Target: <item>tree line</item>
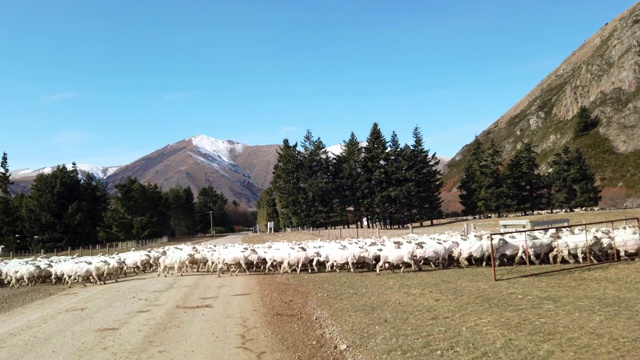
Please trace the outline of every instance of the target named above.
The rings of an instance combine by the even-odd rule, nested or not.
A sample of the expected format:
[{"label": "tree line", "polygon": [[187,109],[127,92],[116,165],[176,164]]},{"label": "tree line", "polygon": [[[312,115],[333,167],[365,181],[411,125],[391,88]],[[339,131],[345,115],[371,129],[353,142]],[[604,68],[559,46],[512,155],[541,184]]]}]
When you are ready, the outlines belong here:
[{"label": "tree line", "polygon": [[28,194],[11,194],[8,187],[13,184],[8,165],[8,156],[4,152],[0,164],[0,244],[8,251],[22,250],[35,251],[85,246],[111,242],[151,239],[167,236],[172,237],[183,237],[213,232],[221,233],[234,230],[236,226],[251,227],[255,222],[255,212],[250,212],[234,200],[229,204],[225,196],[210,186],[201,188],[195,198],[190,187],[178,185],[165,191],[155,184],[143,184],[133,177],[127,178],[123,183],[115,185],[115,194],[109,194],[107,183],[91,174],[81,175],[75,164],[69,169],[64,165],[55,167],[50,173],[37,174]]},{"label": "tree line", "polygon": [[549,164],[549,168],[544,175],[537,162],[538,155],[530,143],[523,143],[508,161],[503,158],[502,152],[492,139],[484,143],[478,137],[471,143],[471,150],[458,187],[460,202],[464,209],[464,214],[485,216],[492,214],[500,216],[506,212],[519,212],[525,215],[541,209],[555,210],[555,209],[572,211],[577,208],[597,206],[601,199],[601,189],[596,184],[595,176],[580,150],[565,146],[558,152],[554,154]]},{"label": "tree line", "polygon": [[363,147],[353,132],[341,145],[342,151],[335,156],[330,154],[321,139],[315,138],[309,129],[300,144],[284,139],[280,148],[269,187],[262,192],[258,200],[258,223],[263,226],[272,221],[277,229],[304,227],[326,228],[331,227],[400,227],[415,223],[432,222],[442,216],[440,194],[443,184],[438,158],[426,148],[420,128],[416,126],[412,131],[413,144],[401,145],[395,130],[386,140],[377,122],[373,124]]},{"label": "tree line", "polygon": [[[440,194],[443,187],[442,174],[439,168],[439,159],[425,148],[420,128],[416,126],[412,133],[413,141],[411,145],[401,145],[395,132],[386,140],[377,123],[374,123],[363,147],[353,132],[341,145],[342,152],[334,156],[330,155],[321,139],[315,138],[309,129],[299,146],[285,138],[279,150],[271,183],[258,200],[258,224],[264,227],[267,222],[273,222],[276,229],[303,227],[325,228],[332,227],[402,227],[409,224],[429,222],[443,217]],[[471,151],[458,186],[460,203],[464,214],[486,216],[493,214],[500,216],[507,212],[532,213],[537,210],[554,209],[572,210],[576,208],[597,206],[601,199],[601,190],[596,184],[595,176],[579,149],[572,149],[567,146],[553,156],[545,175],[537,161],[538,156],[531,143],[523,143],[510,159],[505,159],[495,141],[491,140],[485,144],[477,137],[471,144]]]}]

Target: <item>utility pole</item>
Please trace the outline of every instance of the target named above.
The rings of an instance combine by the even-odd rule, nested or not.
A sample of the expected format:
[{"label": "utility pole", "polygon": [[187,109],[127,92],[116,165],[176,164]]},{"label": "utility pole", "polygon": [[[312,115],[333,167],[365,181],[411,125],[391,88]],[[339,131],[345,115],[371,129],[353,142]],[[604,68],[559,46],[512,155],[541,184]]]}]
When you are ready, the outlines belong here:
[{"label": "utility pole", "polygon": [[212,227],[213,229],[212,215],[212,211],[209,211],[210,217],[210,234],[214,233],[213,232]]},{"label": "utility pole", "polygon": [[[213,232],[213,222],[212,215],[213,211],[208,211],[209,215],[210,215],[210,234],[214,233]],[[195,215],[200,215],[208,213],[206,212],[197,214]]]}]

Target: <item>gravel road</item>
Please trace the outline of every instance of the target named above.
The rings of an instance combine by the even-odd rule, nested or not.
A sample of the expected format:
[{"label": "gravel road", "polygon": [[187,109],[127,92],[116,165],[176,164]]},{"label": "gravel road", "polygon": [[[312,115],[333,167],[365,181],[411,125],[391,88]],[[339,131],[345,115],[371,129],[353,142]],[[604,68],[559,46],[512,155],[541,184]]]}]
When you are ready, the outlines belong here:
[{"label": "gravel road", "polygon": [[[46,293],[46,297],[30,302],[26,299],[20,300],[20,296],[28,296],[30,290],[0,289],[2,303],[11,302],[14,296],[18,305],[6,307],[0,317],[0,359],[168,359],[284,359],[288,358],[271,331],[266,331],[259,300],[258,283],[265,276],[240,274],[237,278],[226,275],[220,278],[203,273],[188,273],[183,276],[156,277],[155,272],[123,278],[117,283],[111,281],[102,286],[90,285],[85,288],[77,284],[64,290],[62,286],[36,285]],[[242,236],[225,237],[223,242],[241,242]]]}]

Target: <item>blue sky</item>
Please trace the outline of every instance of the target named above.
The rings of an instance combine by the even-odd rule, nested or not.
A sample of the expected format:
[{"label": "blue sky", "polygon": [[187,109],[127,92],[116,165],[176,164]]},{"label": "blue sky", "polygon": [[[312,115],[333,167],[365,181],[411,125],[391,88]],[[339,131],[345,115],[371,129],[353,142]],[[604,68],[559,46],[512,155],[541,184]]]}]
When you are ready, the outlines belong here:
[{"label": "blue sky", "polygon": [[16,1],[0,0],[0,122],[3,133],[0,150],[7,152],[10,170],[75,163],[105,166],[124,165],[166,145],[199,134],[252,145],[281,144],[284,138],[300,142],[308,128],[329,147],[347,139],[352,131],[364,142],[374,121],[378,122],[387,140],[394,130],[402,143],[412,143],[411,132],[416,125],[421,128],[427,149],[441,156],[451,157],[516,103],[597,30],[636,2],[628,0],[446,1]]}]

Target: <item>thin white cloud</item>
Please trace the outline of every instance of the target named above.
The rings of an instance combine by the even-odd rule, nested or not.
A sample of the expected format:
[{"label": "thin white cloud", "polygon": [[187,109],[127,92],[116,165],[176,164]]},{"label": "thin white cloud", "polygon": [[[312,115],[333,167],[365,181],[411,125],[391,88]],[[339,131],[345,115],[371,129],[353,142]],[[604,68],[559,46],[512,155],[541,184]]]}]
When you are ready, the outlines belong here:
[{"label": "thin white cloud", "polygon": [[282,134],[288,134],[293,133],[299,130],[298,129],[297,127],[288,126],[284,126],[280,128],[279,133]]},{"label": "thin white cloud", "polygon": [[163,99],[168,101],[182,99],[189,98],[197,95],[200,93],[197,91],[184,91],[180,92],[170,92],[163,95]]},{"label": "thin white cloud", "polygon": [[89,134],[77,131],[66,131],[60,132],[54,134],[52,141],[55,143],[69,144],[74,143],[80,143],[88,141],[90,138]]},{"label": "thin white cloud", "polygon": [[42,98],[43,102],[47,103],[51,102],[55,102],[64,100],[76,98],[80,96],[80,92],[70,91],[66,91],[64,92],[60,92],[53,95],[46,96]]}]

